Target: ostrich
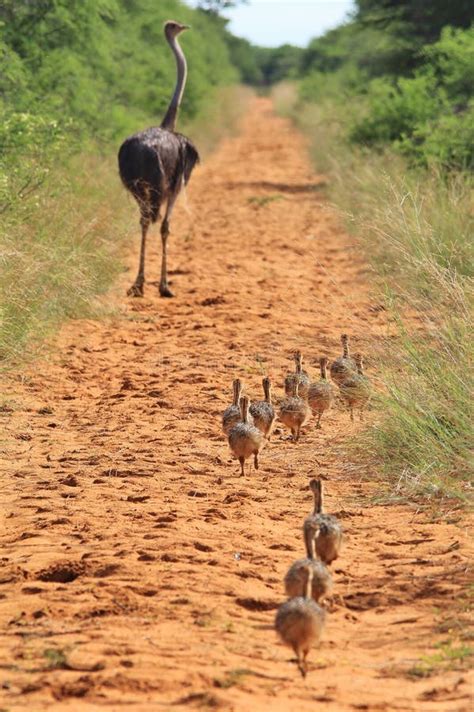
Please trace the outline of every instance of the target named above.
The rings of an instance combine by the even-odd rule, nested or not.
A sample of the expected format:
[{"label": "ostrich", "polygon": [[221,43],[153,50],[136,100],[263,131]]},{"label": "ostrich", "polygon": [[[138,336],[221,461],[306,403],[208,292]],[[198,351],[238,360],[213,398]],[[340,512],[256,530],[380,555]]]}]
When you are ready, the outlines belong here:
[{"label": "ostrich", "polygon": [[184,89],[187,73],[187,66],[185,57],[177,39],[178,35],[190,27],[173,21],[167,21],[164,26],[164,34],[176,58],[177,72],[177,80],[174,93],[160,127],[152,127],[128,137],[120,148],[118,156],[120,176],[125,187],[132,193],[138,204],[140,212],[141,243],[138,274],[134,283],[127,292],[131,296],[142,296],[145,279],[145,260],[146,238],[149,226],[158,220],[162,203],[167,200],[166,210],[161,225],[162,255],[161,275],[159,289],[161,297],[172,297],[167,280],[167,240],[169,233],[169,223],[174,205],[182,187],[188,183],[194,166],[199,160],[198,152],[189,139],[175,131],[176,120]]}]

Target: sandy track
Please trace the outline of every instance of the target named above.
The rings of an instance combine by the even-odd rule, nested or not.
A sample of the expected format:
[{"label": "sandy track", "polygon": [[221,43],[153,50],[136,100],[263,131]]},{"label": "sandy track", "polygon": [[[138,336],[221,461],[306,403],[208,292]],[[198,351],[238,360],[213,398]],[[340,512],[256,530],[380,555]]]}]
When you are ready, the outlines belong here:
[{"label": "sandy track", "polygon": [[[438,642],[456,638],[454,618],[463,616],[462,589],[467,577],[467,545],[460,522],[434,523],[410,507],[370,506],[367,498],[377,486],[362,480],[351,463],[337,457],[337,445],[354,432],[346,413],[334,409],[317,432],[311,424],[296,447],[277,435],[261,456],[261,469],[241,479],[220,432],[219,415],[230,399],[231,379],[240,374],[252,396],[259,396],[262,374],[271,375],[278,395],[294,349],[300,347],[314,376],[319,354],[337,355],[341,330],[352,334],[355,346],[369,355],[377,336],[387,331],[385,316],[370,296],[370,276],[329,209],[323,206],[324,181],[311,170],[304,141],[287,122],[273,115],[268,100],[255,100],[238,136],[227,141],[194,176],[187,196],[191,213],[177,207],[170,254],[176,300],[161,300],[149,282],[144,300],[128,300],[123,293],[135,274],[137,241],[130,259],[131,269],[112,295],[118,316],[106,322],[77,321],[62,329],[53,361],[32,366],[25,378],[7,383],[12,408],[0,414],[3,427],[1,493],[5,516],[2,534],[0,707],[10,710],[137,710],[216,709],[245,711],[366,710],[468,710],[467,672],[435,666],[432,676],[420,679],[407,674]],[[300,525],[310,508],[309,477],[320,474],[327,479],[327,508],[339,515],[347,531],[346,546],[335,567],[335,597],[322,646],[312,652],[310,676],[302,682],[287,650],[277,643],[272,626],[276,606],[283,600],[282,578],[289,564],[303,552]],[[148,262],[148,277],[156,280],[159,269],[157,242]]]}]

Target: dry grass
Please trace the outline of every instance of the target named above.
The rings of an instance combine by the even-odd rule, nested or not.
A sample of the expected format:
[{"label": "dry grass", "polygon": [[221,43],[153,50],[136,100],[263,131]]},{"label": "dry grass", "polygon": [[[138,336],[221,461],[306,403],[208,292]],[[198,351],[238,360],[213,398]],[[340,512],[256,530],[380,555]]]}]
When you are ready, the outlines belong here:
[{"label": "dry grass", "polygon": [[[329,195],[374,267],[386,305],[398,325],[397,338],[388,340],[378,354],[379,372],[383,386],[378,401],[379,415],[374,426],[367,429],[362,438],[362,451],[385,477],[395,497],[412,497],[418,494],[435,501],[442,497],[454,497],[459,503],[469,499],[472,481],[472,405],[473,375],[471,354],[474,346],[472,335],[473,278],[473,187],[471,178],[463,174],[446,176],[434,169],[429,172],[409,169],[402,158],[389,152],[377,153],[355,148],[347,142],[347,112],[333,100],[314,105],[298,105],[294,86],[278,88],[276,100],[281,111],[292,116],[310,139],[314,160],[330,176]],[[413,320],[404,318],[407,314],[416,316],[414,329]]]}]

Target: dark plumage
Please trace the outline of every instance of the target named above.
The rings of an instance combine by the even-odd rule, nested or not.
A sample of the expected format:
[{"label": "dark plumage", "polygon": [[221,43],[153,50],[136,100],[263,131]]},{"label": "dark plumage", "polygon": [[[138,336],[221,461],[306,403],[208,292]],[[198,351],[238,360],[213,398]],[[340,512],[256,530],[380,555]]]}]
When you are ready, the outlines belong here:
[{"label": "dark plumage", "polygon": [[190,140],[181,134],[158,127],[151,127],[127,138],[120,148],[118,156],[120,176],[124,185],[136,199],[142,216],[149,219],[153,224],[157,221],[162,202],[179,191],[188,182],[194,167],[199,160],[198,152]]},{"label": "dark plumage", "polygon": [[142,235],[138,275],[128,293],[134,296],[142,296],[145,279],[145,252],[147,231],[150,225],[159,219],[161,205],[166,201],[166,211],[161,226],[162,250],[162,262],[160,284],[160,295],[168,297],[173,296],[167,284],[167,240],[169,233],[169,222],[174,205],[182,187],[187,184],[195,165],[199,160],[198,152],[190,140],[175,131],[176,118],[186,82],[187,68],[185,57],[177,40],[177,35],[188,27],[179,23],[171,21],[165,23],[165,36],[176,58],[177,70],[177,80],[176,87],[165,116],[160,127],[152,127],[128,137],[119,149],[118,159],[120,176],[124,185],[133,195],[139,206]]}]

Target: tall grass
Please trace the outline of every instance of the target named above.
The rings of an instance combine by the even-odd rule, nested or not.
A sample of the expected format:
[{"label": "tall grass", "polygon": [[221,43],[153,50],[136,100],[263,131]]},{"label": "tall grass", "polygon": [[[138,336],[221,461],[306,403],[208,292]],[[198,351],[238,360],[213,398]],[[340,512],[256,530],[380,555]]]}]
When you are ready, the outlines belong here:
[{"label": "tall grass", "polygon": [[342,104],[332,99],[313,104],[299,104],[293,87],[284,85],[275,91],[278,109],[292,116],[309,137],[315,164],[329,174],[329,194],[373,266],[375,285],[385,296],[385,303],[397,325],[397,337],[382,344],[376,360],[382,387],[376,403],[378,411],[374,424],[362,434],[362,450],[391,484],[391,491],[398,496],[423,494],[425,498],[454,497],[461,501],[467,500],[472,480],[472,399],[473,383],[472,354],[474,345],[472,336],[473,276],[473,180],[465,174],[447,175],[436,170],[410,169],[403,159],[389,151],[377,153],[355,147],[347,142],[348,113]]},{"label": "tall grass", "polygon": [[[24,358],[36,355],[44,346],[47,338],[64,319],[86,315],[97,316],[102,310],[96,296],[106,292],[123,267],[122,260],[125,245],[138,229],[138,218],[134,201],[124,199],[124,191],[118,176],[116,160],[117,145],[93,145],[74,156],[67,156],[65,146],[61,164],[61,152],[55,158],[56,164],[49,168],[43,182],[23,200],[17,199],[14,205],[0,214],[0,369],[15,366]],[[236,86],[218,90],[192,123],[179,127],[194,139],[205,159],[222,137],[232,130],[249,97],[250,92]]]}]

